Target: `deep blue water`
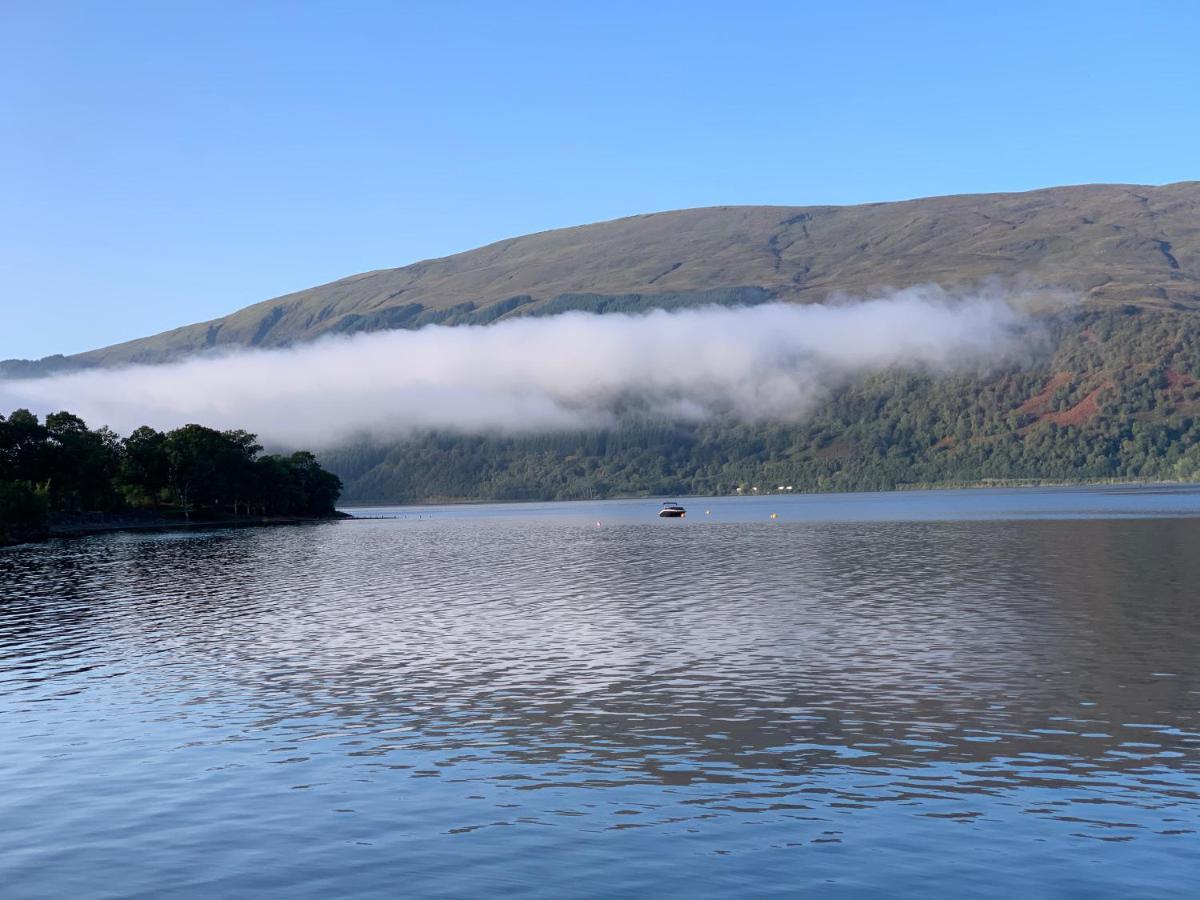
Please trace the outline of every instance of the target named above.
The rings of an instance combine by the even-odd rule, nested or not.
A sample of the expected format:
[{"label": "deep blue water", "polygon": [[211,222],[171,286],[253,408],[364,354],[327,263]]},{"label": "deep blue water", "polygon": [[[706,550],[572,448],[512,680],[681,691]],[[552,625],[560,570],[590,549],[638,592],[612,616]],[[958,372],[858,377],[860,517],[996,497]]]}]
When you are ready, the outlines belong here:
[{"label": "deep blue water", "polygon": [[5,897],[648,896],[1194,896],[1200,880],[1200,492],[1192,488],[961,491],[723,499],[685,499],[686,520],[657,520],[652,501],[366,510],[389,518],[277,528],[102,536],[0,550],[0,894]]}]

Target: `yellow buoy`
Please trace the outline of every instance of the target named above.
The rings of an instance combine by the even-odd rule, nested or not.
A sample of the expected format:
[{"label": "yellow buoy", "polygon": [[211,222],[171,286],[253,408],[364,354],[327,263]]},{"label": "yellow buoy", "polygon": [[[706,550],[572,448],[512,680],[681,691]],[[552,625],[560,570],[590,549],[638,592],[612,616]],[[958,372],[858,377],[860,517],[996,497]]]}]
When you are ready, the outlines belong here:
[{"label": "yellow buoy", "polygon": [[772,519],[776,519],[778,518],[778,514],[774,512],[770,514],[770,518]]}]

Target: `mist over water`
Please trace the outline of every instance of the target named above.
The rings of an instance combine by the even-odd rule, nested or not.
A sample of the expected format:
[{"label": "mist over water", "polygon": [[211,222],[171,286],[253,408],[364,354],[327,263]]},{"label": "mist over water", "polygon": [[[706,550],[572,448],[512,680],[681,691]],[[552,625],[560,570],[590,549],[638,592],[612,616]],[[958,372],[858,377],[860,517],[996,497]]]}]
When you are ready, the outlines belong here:
[{"label": "mist over water", "polygon": [[165,429],[194,421],[220,428],[248,427],[270,443],[321,448],[364,434],[388,438],[434,429],[464,432],[538,432],[607,426],[629,411],[684,422],[719,416],[745,421],[800,419],[838,386],[893,367],[946,374],[1026,358],[1037,347],[1037,329],[1016,298],[990,294],[959,296],[932,286],[895,292],[883,298],[818,305],[769,304],[748,308],[710,308],[639,315],[565,314],[553,317],[516,319],[489,326],[439,327],[328,338],[287,349],[242,351],[163,365],[87,371],[41,379],[0,381],[0,410],[26,406],[40,413],[69,408],[94,426],[107,425],[124,434],[143,423]]}]

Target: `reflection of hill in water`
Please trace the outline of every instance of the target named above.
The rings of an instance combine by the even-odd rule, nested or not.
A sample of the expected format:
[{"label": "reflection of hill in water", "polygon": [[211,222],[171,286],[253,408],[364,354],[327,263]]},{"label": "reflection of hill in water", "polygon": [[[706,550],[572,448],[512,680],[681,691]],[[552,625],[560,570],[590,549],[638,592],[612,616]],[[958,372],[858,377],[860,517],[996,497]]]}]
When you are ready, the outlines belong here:
[{"label": "reflection of hill in water", "polygon": [[5,639],[48,648],[43,662],[59,669],[32,685],[10,672],[4,683],[38,693],[89,688],[87,671],[124,670],[178,715],[239,724],[213,733],[317,745],[352,757],[525,784],[740,784],[794,792],[820,771],[870,772],[952,766],[954,789],[972,792],[1149,771],[1196,770],[1196,644],[1199,522],[1190,520],[796,525],[723,525],[673,530],[635,525],[595,530],[517,520],[501,523],[466,521],[360,522],[337,526],[183,537],[113,537],[0,556],[4,583],[22,585],[0,619]]}]

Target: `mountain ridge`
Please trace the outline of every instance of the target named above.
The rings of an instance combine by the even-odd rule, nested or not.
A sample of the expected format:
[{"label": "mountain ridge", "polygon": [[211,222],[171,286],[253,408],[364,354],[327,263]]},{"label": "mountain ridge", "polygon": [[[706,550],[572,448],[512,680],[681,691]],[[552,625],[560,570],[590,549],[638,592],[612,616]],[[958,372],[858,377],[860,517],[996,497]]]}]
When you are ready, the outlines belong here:
[{"label": "mountain ridge", "polygon": [[463,252],[389,269],[377,269],[263,301],[218,318],[62,358],[62,367],[163,362],[215,348],[287,346],[329,334],[437,324],[484,324],[506,317],[575,309],[643,309],[720,302],[819,302],[837,294],[865,294],[930,282],[961,290],[991,278],[1032,280],[1040,286],[1071,291],[1093,305],[1130,303],[1200,310],[1200,180],[1157,186],[1097,184],[1047,188],[1024,192],[968,194],[846,206],[719,206],[649,213],[513,237]]}]

